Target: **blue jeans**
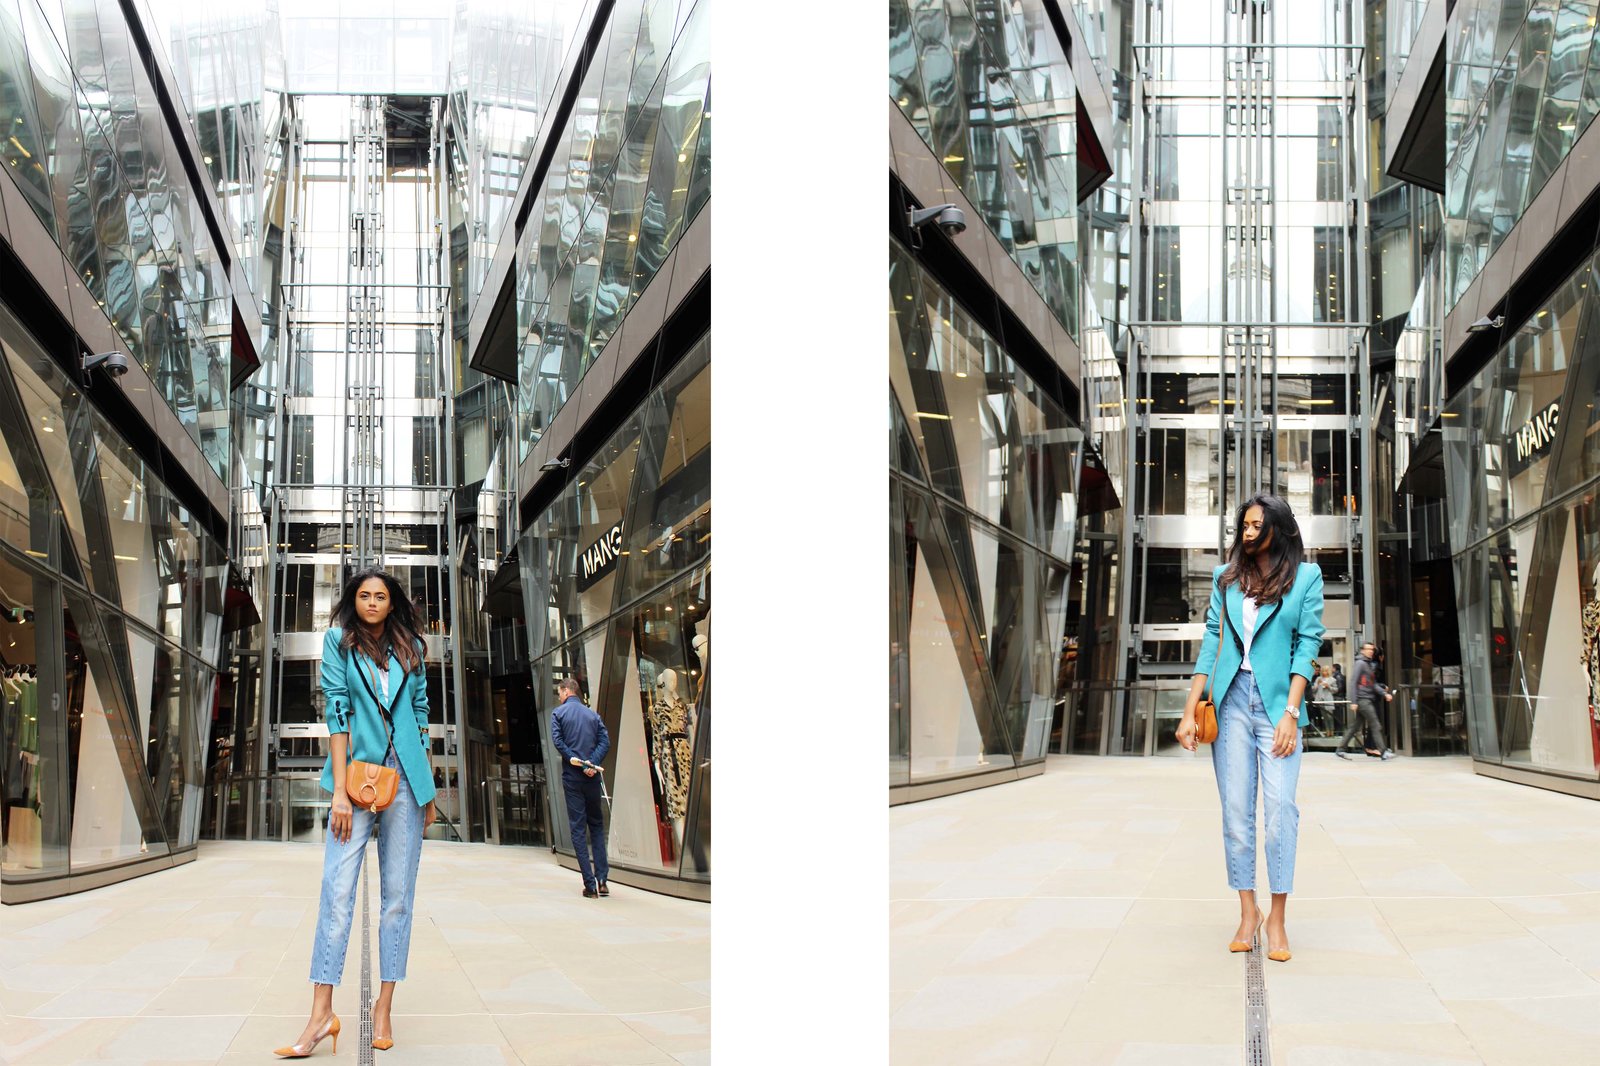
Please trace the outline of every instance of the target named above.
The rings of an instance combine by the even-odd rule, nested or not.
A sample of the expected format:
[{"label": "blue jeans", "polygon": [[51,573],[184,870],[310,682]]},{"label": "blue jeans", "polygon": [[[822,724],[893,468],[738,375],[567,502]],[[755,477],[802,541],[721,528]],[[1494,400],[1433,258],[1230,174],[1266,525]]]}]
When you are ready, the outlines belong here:
[{"label": "blue jeans", "polygon": [[1251,673],[1240,670],[1218,710],[1219,731],[1211,750],[1221,803],[1224,844],[1230,889],[1256,890],[1256,801],[1258,780],[1263,797],[1268,878],[1272,893],[1292,893],[1299,815],[1295,797],[1304,738],[1297,738],[1295,752],[1279,759],[1271,754],[1275,728],[1269,719]]},{"label": "blue jeans", "polygon": [[[423,811],[412,795],[403,770],[398,771],[399,785],[392,805],[375,815],[360,807],[354,808],[350,840],[340,843],[331,831],[327,833],[319,914],[313,950],[310,978],[314,983],[339,985],[349,942],[358,878],[368,841],[376,826],[381,888],[381,913],[379,933],[380,981],[405,980],[411,931],[414,893],[423,833]],[[390,752],[384,764],[399,769],[394,754]]]},{"label": "blue jeans", "polygon": [[[595,888],[597,883],[607,881],[609,869],[607,861],[602,792],[599,776],[587,777],[579,772],[563,769],[563,785],[572,840],[585,888]],[[592,863],[590,855],[591,846],[593,851]]]}]

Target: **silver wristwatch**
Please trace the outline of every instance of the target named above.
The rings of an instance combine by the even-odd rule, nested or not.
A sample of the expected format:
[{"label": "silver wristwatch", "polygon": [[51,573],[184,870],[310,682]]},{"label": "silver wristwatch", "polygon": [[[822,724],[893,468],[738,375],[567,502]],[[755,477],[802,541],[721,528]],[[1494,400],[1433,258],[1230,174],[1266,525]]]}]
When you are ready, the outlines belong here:
[{"label": "silver wristwatch", "polygon": [[1300,712],[1298,707],[1290,706],[1286,706],[1285,713],[1294,718],[1298,721],[1299,714]]}]

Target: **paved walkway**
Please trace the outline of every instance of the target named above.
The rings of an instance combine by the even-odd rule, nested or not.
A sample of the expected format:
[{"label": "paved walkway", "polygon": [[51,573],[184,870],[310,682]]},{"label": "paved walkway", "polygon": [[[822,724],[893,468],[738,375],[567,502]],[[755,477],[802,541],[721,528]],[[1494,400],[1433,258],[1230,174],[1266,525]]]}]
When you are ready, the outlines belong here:
[{"label": "paved walkway", "polygon": [[[321,845],[219,842],[203,844],[196,862],[76,897],[0,908],[0,1064],[116,1064],[263,1063],[297,1036],[310,1006],[309,963],[321,869]],[[394,1050],[376,1055],[383,1066],[511,1064],[702,1064],[710,1062],[710,907],[615,885],[609,899],[585,900],[578,876],[557,866],[547,850],[427,842],[421,863],[408,978],[396,991]],[[343,1028],[337,1061],[356,1062],[360,963],[359,901],[343,983],[334,993]],[[372,885],[374,943],[377,935],[377,878]]]},{"label": "paved walkway", "polygon": [[[1238,917],[1238,900],[1225,889],[1217,796],[1208,760],[1053,757],[1042,777],[891,810],[891,1035],[894,1063],[1032,1066],[1235,1066],[1242,1061],[1245,959],[1225,951]],[[1478,1063],[1506,1066],[1600,1063],[1600,803],[1479,777],[1465,759],[1338,760],[1320,753],[1307,756],[1300,782],[1301,830],[1289,928],[1294,957],[1288,964],[1265,963],[1272,1060],[1278,1066],[1437,1066]]]}]

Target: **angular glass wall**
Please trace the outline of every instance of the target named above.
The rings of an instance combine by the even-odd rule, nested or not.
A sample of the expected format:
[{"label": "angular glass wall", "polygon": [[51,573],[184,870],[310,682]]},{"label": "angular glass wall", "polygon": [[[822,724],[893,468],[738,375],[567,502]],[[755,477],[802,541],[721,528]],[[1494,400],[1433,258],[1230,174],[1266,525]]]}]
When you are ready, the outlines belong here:
[{"label": "angular glass wall", "polygon": [[92,874],[190,851],[197,841],[221,640],[225,559],[222,546],[176,501],[157,469],[141,461],[9,312],[0,307],[0,691],[0,880],[8,903],[87,888]]},{"label": "angular glass wall", "polygon": [[534,194],[532,216],[516,252],[517,329],[520,340],[517,420],[520,462],[566,402],[711,194],[710,0],[621,0],[615,5],[542,184]]},{"label": "angular glass wall", "polygon": [[230,468],[228,390],[233,296],[225,252],[217,247],[173,136],[160,111],[156,92],[119,9],[88,9],[54,0],[0,0],[0,124],[7,132],[0,156],[33,212],[46,227],[215,472],[226,481]]},{"label": "angular glass wall", "polygon": [[1600,53],[1596,3],[1571,0],[1483,0],[1459,5],[1452,15],[1446,38],[1446,168],[1445,177],[1446,307],[1454,306],[1600,109]]},{"label": "angular glass wall", "polygon": [[[519,547],[533,678],[532,690],[541,734],[547,736],[558,681],[571,676],[582,684],[582,698],[602,715],[613,743],[603,766],[611,800],[606,831],[611,866],[677,879],[710,880],[710,701],[711,377],[709,336],[700,340],[523,534]],[[547,796],[557,848],[572,854],[558,766],[547,769]]]},{"label": "angular glass wall", "polygon": [[170,57],[184,112],[198,139],[204,165],[226,217],[228,228],[243,274],[264,306],[269,296],[261,262],[281,167],[280,127],[283,115],[281,32],[276,7],[263,0],[242,0],[223,6],[201,0],[149,0],[156,31],[151,40]]},{"label": "angular glass wall", "polygon": [[1062,43],[1041,1],[1030,0],[1014,5],[989,5],[950,0],[930,5],[890,0],[889,94],[942,163],[945,170],[1071,336],[1079,337],[1076,85]]},{"label": "angular glass wall", "polygon": [[1448,403],[1443,415],[1444,458],[1472,754],[1481,761],[1590,781],[1600,778],[1600,504],[1600,450],[1595,444],[1600,423],[1600,354],[1596,341],[1600,307],[1594,296],[1600,277],[1593,260],[1584,263],[1511,338],[1490,363]]},{"label": "angular glass wall", "polygon": [[550,116],[561,73],[579,27],[588,24],[594,0],[568,0],[534,7],[505,0],[472,0],[457,6],[453,34],[449,101],[451,181],[459,185],[460,207],[468,232],[462,236],[469,251],[463,288],[469,301],[478,295],[539,132]]},{"label": "angular glass wall", "polygon": [[962,777],[1043,761],[1054,712],[1077,516],[1082,435],[1072,419],[900,244],[890,243],[890,538],[891,606],[890,787]]}]

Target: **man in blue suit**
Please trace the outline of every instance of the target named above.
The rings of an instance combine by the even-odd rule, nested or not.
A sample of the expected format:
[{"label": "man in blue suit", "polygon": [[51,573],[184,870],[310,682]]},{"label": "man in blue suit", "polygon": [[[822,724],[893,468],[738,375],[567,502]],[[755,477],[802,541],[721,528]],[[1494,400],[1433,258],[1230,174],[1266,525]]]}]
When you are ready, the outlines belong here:
[{"label": "man in blue suit", "polygon": [[562,778],[572,840],[584,882],[583,897],[609,896],[602,790],[598,765],[609,750],[609,735],[598,713],[581,701],[579,682],[568,677],[558,683],[557,690],[564,700],[552,711],[551,728],[554,745],[564,761]]}]

